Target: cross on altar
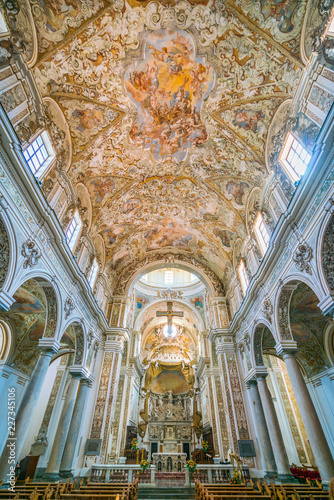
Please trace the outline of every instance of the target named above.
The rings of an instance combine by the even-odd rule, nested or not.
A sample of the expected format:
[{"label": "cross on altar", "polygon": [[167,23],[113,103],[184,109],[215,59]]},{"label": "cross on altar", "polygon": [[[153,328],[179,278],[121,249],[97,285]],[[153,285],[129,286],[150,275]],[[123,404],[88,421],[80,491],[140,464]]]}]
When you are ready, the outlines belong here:
[{"label": "cross on altar", "polygon": [[173,316],[182,317],[183,317],[183,312],[177,312],[173,311],[172,306],[173,308],[173,302],[167,302],[167,311],[157,311],[156,313],[156,317],[167,316],[167,331],[168,335],[172,335],[172,320]]}]

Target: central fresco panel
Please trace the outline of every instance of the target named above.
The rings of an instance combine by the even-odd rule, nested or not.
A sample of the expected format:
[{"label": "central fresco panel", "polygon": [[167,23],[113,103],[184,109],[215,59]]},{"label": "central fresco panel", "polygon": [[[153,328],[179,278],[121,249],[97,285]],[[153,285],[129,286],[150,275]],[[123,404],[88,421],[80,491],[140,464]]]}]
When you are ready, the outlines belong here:
[{"label": "central fresco panel", "polygon": [[180,161],[184,159],[189,148],[202,145],[208,138],[207,129],[201,118],[200,113],[203,101],[207,98],[214,85],[214,72],[211,66],[206,63],[203,58],[196,56],[194,44],[191,36],[183,30],[159,30],[150,34],[146,42],[144,58],[126,71],[125,76],[125,86],[138,111],[138,116],[131,129],[130,138],[137,146],[141,146],[145,149],[150,149],[155,159],[171,156]]}]

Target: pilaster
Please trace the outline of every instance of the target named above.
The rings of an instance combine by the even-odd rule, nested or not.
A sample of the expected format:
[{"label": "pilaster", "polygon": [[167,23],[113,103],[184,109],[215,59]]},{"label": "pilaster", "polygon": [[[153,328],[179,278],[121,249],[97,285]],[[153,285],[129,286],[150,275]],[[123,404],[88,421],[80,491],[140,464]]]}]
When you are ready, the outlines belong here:
[{"label": "pilaster", "polygon": [[[229,429],[229,439],[231,447],[237,454],[239,453],[238,446],[238,439],[245,440],[250,439],[248,423],[243,394],[243,389],[241,384],[235,346],[232,336],[228,332],[218,331],[210,332],[212,337],[214,336],[216,344],[216,349],[221,373],[222,389],[226,404],[227,410],[227,422]],[[254,460],[252,458],[244,460],[250,467],[254,467]]]}]

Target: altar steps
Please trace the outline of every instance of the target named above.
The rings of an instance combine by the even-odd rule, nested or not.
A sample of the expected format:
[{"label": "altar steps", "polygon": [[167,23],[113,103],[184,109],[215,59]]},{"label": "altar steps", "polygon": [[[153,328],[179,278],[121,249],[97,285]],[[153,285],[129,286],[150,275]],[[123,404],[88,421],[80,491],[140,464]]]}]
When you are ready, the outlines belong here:
[{"label": "altar steps", "polygon": [[195,492],[194,488],[173,488],[169,487],[161,488],[158,487],[154,488],[150,488],[140,487],[138,490],[138,500],[191,500],[195,500]]}]

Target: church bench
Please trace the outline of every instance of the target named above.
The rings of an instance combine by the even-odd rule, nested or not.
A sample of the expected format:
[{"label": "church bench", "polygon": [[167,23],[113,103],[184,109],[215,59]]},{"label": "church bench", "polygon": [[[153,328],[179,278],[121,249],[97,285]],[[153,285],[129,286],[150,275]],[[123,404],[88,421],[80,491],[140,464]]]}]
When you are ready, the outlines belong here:
[{"label": "church bench", "polygon": [[[250,490],[242,488],[238,488],[239,485],[237,486],[234,485],[234,488],[224,488],[224,486],[216,488],[216,485],[206,485],[206,487],[198,487],[196,494],[196,499],[200,500],[205,499],[207,494],[212,495],[218,495],[223,496],[229,498],[237,498],[237,497],[250,499],[259,498],[263,499],[263,494],[257,491],[252,489]],[[270,494],[266,496],[271,496]]]},{"label": "church bench", "polygon": [[43,493],[36,492],[34,491],[30,493],[21,493],[14,491],[16,492],[9,492],[7,491],[3,493],[1,491],[0,495],[0,499],[3,500],[13,500],[19,498],[23,500],[40,500],[44,497]]},{"label": "church bench", "polygon": [[126,488],[130,486],[136,484],[134,483],[120,483],[117,482],[113,483],[89,483],[89,485],[83,486],[80,487],[78,491],[83,491],[95,489],[94,490],[113,488],[114,487],[119,487]]},{"label": "church bench", "polygon": [[[95,494],[97,493],[85,494],[75,493],[71,493],[69,494],[63,494],[59,495],[59,499],[62,500],[95,500],[97,495]],[[111,492],[103,495],[99,495],[99,499],[104,500],[129,500],[128,492],[127,494],[126,492],[116,493]]]},{"label": "church bench", "polygon": [[72,493],[79,494],[85,494],[83,495],[93,494],[99,497],[102,495],[107,495],[111,493],[115,493],[121,492],[119,493],[128,492],[129,494],[129,498],[131,499],[135,499],[137,495],[137,489],[134,487],[127,488],[123,487],[119,487],[115,485],[116,486],[112,488],[100,489],[93,489],[95,488],[84,490],[77,490]]},{"label": "church bench", "polygon": [[271,496],[267,495],[244,495],[241,493],[233,494],[218,493],[206,492],[206,497],[203,498],[206,500],[234,500],[257,500],[261,497],[261,500],[271,500]]}]

